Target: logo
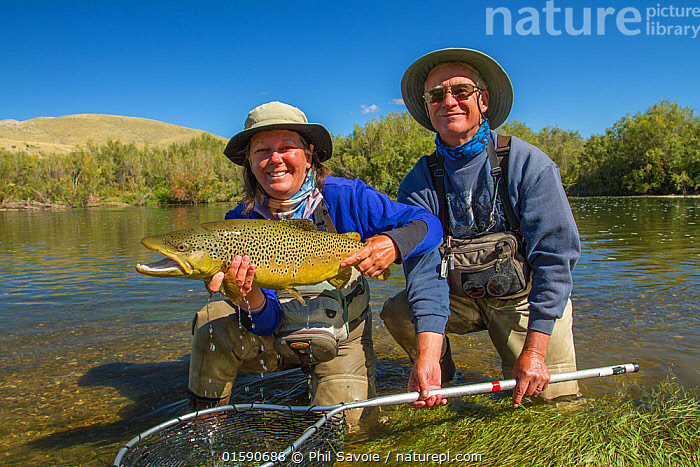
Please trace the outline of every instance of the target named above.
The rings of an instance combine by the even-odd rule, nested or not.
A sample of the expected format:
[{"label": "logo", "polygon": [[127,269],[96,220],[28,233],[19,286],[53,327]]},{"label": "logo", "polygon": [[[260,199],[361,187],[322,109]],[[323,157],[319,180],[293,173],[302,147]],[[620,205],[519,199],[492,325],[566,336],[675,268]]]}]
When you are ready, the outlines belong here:
[{"label": "logo", "polygon": [[502,34],[507,36],[515,34],[519,35],[582,36],[617,34],[628,36],[644,35],[649,36],[682,37],[696,39],[700,33],[700,7],[668,5],[659,3],[641,10],[635,7],[616,8],[612,7],[569,7],[563,8],[553,0],[548,0],[543,7],[524,7],[517,9],[503,6],[486,8],[485,17],[486,35]]}]

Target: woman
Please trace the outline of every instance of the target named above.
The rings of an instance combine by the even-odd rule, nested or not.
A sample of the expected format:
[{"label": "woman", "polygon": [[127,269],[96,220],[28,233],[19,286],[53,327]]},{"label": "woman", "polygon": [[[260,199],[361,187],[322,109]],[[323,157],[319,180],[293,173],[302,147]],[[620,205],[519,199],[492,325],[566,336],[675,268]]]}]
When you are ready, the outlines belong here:
[{"label": "woman", "polygon": [[[217,292],[223,280],[235,281],[244,297],[238,305],[223,300],[209,305],[196,314],[193,326],[193,341],[188,394],[193,409],[227,404],[237,370],[260,373],[299,366],[308,374],[314,404],[327,405],[375,397],[374,367],[368,287],[363,274],[376,277],[392,263],[429,252],[441,241],[442,229],[438,220],[424,209],[394,202],[359,180],[351,181],[330,176],[322,163],[332,155],[332,140],[329,132],[320,124],[310,124],[300,109],[278,102],[271,102],[255,108],[249,113],[244,129],[230,140],[224,152],[233,162],[244,167],[245,191],[243,202],[226,215],[226,219],[254,218],[279,220],[312,218],[318,228],[341,233],[357,231],[368,245],[343,261],[342,266],[356,265],[348,286],[338,290],[326,283],[303,288],[306,306],[282,291],[266,290],[252,285],[256,269],[248,256],[237,256],[226,273],[218,273],[209,284],[210,291]],[[345,415],[349,423],[355,423],[360,417],[359,410]],[[303,342],[312,352],[299,351],[292,342]]]}]

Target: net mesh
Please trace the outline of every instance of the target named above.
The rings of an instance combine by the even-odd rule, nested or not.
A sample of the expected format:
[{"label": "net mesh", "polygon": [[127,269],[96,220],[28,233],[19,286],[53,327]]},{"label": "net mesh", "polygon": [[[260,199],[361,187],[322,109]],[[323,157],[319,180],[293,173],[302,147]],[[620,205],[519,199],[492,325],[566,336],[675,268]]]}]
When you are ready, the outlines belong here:
[{"label": "net mesh", "polygon": [[[235,408],[181,421],[151,432],[126,451],[119,465],[124,466],[197,466],[257,466],[269,461],[282,466],[299,466],[288,456],[281,460],[279,455],[325,414],[321,412],[300,413],[282,409],[267,409],[239,410]],[[335,451],[343,445],[344,417],[342,413],[332,417],[304,442],[297,450],[303,453]],[[308,455],[304,455],[304,465],[315,466],[328,466],[334,463],[329,459],[324,461],[323,456],[310,460]]]}]

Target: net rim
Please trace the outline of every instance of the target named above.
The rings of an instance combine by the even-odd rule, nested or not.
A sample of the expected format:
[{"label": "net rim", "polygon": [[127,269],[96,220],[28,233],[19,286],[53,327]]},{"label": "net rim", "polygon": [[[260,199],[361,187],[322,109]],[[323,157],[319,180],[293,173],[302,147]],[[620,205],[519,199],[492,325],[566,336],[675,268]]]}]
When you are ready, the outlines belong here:
[{"label": "net rim", "polygon": [[219,406],[188,413],[184,415],[176,417],[154,426],[136,435],[121,447],[111,467],[122,467],[122,459],[128,452],[150,436],[174,425],[188,421],[192,419],[221,412],[233,411],[239,413],[254,411],[276,411],[300,414],[321,413],[320,419],[314,424],[309,426],[298,439],[287,448],[286,452],[295,450],[312,434],[331,417],[342,411],[348,404],[343,403],[330,406],[299,406],[254,403],[234,404]]}]

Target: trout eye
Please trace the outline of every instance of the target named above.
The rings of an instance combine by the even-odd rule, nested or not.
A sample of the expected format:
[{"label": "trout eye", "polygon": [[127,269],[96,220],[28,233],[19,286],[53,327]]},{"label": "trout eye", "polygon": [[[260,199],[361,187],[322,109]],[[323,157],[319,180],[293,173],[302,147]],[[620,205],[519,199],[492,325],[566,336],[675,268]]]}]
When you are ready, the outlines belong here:
[{"label": "trout eye", "polygon": [[185,251],[187,249],[187,245],[185,243],[181,243],[177,245],[177,250],[181,252]]}]

